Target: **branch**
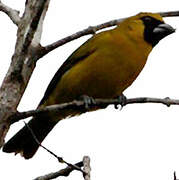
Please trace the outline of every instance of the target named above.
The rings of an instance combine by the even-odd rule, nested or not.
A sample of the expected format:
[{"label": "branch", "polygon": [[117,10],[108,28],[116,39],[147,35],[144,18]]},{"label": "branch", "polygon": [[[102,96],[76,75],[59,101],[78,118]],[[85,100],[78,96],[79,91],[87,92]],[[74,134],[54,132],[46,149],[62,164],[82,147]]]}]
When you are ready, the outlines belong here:
[{"label": "branch", "polygon": [[84,166],[83,164],[84,167],[83,170],[85,173],[83,176],[84,176],[84,180],[90,180],[90,173],[91,169],[90,164],[90,158],[88,156],[84,156],[83,161]]},{"label": "branch", "polygon": [[[72,168],[74,167],[68,166],[64,169],[62,169],[56,172],[50,173],[43,176],[38,177],[33,180],[48,180],[56,178],[61,176],[65,176],[65,177],[69,176],[70,173],[76,169]],[[82,161],[73,165],[76,165],[74,166],[82,167],[83,166],[83,162]]]},{"label": "branch", "polygon": [[163,17],[172,17],[179,16],[179,11],[169,11],[167,12],[159,12],[159,14]]},{"label": "branch", "polygon": [[59,161],[57,162],[64,163],[69,166],[73,168],[73,169],[81,172],[84,173],[84,171],[79,167],[70,163],[69,163],[66,161],[61,157],[60,157],[50,150],[41,144],[37,138],[33,131],[28,124],[25,123],[25,125],[29,130],[35,142],[41,147],[53,156]]},{"label": "branch", "polygon": [[19,15],[19,11],[18,11],[7,6],[0,1],[0,11],[1,11],[7,14],[12,21],[12,22],[18,26],[21,19]]},{"label": "branch", "polygon": [[[30,21],[31,21],[27,28],[26,28],[28,33],[24,34],[24,41],[22,49],[22,53],[27,50],[32,41],[34,37],[34,35],[37,29],[42,13],[45,7],[46,1],[44,0],[45,1],[40,1],[40,3],[37,1],[34,7],[34,8],[33,12],[28,12],[32,14],[30,15],[32,16]],[[27,11],[32,11],[29,6],[29,10],[27,7]]]},{"label": "branch", "polygon": [[[58,156],[53,152],[41,144],[37,138],[33,131],[28,124],[25,123],[26,128],[27,127],[31,134],[34,140],[38,145],[44,149],[58,160],[58,162],[63,163],[64,163],[68,166],[66,168],[56,172],[50,173],[46,175],[38,177],[34,180],[48,180],[53,179],[60,176],[67,176],[74,170],[80,171],[83,175],[85,179],[86,180],[90,180],[90,158],[86,156],[83,158],[83,162],[78,162],[80,163],[73,164],[66,162],[63,158]],[[81,167],[84,166],[84,168],[82,171]]]},{"label": "branch", "polygon": [[[106,28],[118,25],[119,24],[126,18],[119,18],[121,19],[117,19],[106,22],[95,26],[90,26],[87,28],[83,30],[77,32],[73,34],[55,42],[44,47],[43,48],[39,54],[39,58],[40,58],[57,48],[71,41],[79,38],[83,36],[91,34],[95,34],[96,32],[105,28]],[[179,16],[179,11],[172,11],[168,12],[157,12],[163,17],[170,17]]]},{"label": "branch", "polygon": [[114,20],[104,23],[100,24],[96,26],[90,26],[87,28],[83,30],[77,32],[60,40],[57,41],[44,47],[43,46],[43,51],[41,53],[39,58],[40,58],[57,48],[65,44],[81,37],[84,36],[92,34],[94,34],[98,31],[105,28],[109,27],[114,26],[119,23],[123,21],[123,19],[116,19],[118,20]]},{"label": "branch", "polygon": [[[46,3],[48,4],[50,0],[40,0],[42,1],[34,0],[28,0],[24,13],[18,26],[17,37],[14,55],[13,54],[11,64],[1,86],[0,91],[0,149],[3,144],[5,135],[9,129],[10,125],[8,118],[13,112],[15,112],[25,90],[28,82],[30,78],[35,67],[35,61],[34,63],[35,56],[32,52],[32,41],[33,43],[35,33],[37,32],[40,20],[43,15],[46,15],[42,13],[47,10],[45,7]],[[34,47],[35,50],[39,47]],[[42,22],[40,25],[42,26]]]},{"label": "branch", "polygon": [[[169,107],[171,105],[179,105],[179,100],[167,98],[162,99],[158,98],[143,97],[140,97],[136,98],[131,98],[127,99],[123,98],[109,99],[94,99],[94,103],[93,103],[89,105],[89,109],[92,108],[96,107],[101,108],[107,107],[109,105],[113,105],[117,108],[118,105],[121,105],[122,107],[129,104],[144,103],[158,103],[163,104]],[[60,115],[61,111],[62,111],[66,109],[73,109],[83,111],[85,110],[85,106],[86,106],[85,102],[82,100],[74,100],[74,101],[67,103],[52,105],[46,107],[41,109],[39,109],[23,112],[16,112],[12,115],[11,115],[9,119],[11,123],[14,123],[22,119],[28,118],[28,117],[41,115],[47,113],[53,113],[57,114],[58,112]]]},{"label": "branch", "polygon": [[46,3],[45,0],[42,9],[43,7],[43,12],[42,10],[38,25],[37,29],[34,35],[34,37],[32,43],[33,46],[39,46],[41,39],[42,32],[43,28],[43,24],[45,17],[47,11],[49,6],[50,0],[46,0]]}]

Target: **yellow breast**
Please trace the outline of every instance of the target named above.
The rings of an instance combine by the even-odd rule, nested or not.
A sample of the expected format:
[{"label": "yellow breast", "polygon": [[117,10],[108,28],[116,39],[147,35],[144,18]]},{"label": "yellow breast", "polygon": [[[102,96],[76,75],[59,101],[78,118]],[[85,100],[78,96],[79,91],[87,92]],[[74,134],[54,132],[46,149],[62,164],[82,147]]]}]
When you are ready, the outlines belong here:
[{"label": "yellow breast", "polygon": [[[137,42],[129,39],[129,34],[119,32],[118,27],[116,29],[98,34],[96,38],[91,42],[96,44],[96,50],[92,54],[75,65],[63,75],[55,90],[51,95],[47,103],[47,104],[51,104],[70,101],[77,98],[82,95],[87,95],[96,98],[111,98],[115,97],[119,95],[135,80],[137,76],[140,72],[145,64],[149,53],[151,50],[153,48],[142,39],[138,39]],[[140,52],[140,48],[142,49]]]}]

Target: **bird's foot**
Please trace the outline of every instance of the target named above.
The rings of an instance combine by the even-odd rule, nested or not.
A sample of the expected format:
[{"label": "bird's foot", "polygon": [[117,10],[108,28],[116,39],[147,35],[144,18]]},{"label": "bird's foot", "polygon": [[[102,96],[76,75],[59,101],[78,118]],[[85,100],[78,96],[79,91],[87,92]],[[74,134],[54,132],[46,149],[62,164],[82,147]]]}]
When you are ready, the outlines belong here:
[{"label": "bird's foot", "polygon": [[90,106],[94,106],[96,103],[94,99],[95,98],[90,97],[86,95],[82,95],[82,97],[81,95],[79,99],[83,101],[84,102],[84,106],[85,110],[89,110],[90,108]]},{"label": "bird's foot", "polygon": [[122,110],[122,109],[126,104],[127,99],[125,95],[123,94],[121,95],[120,95],[117,97],[118,101],[118,103],[114,105],[115,109],[119,109],[118,108],[119,103],[121,107],[120,110]]}]

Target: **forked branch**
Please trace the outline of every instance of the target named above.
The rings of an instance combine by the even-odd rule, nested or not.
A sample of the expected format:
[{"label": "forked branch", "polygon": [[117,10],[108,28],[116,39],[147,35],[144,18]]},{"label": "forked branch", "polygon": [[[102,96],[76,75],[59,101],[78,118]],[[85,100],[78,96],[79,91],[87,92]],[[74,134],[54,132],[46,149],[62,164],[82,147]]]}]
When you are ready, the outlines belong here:
[{"label": "forked branch", "polygon": [[12,22],[18,26],[21,19],[19,15],[19,11],[16,10],[11,8],[0,1],[0,11],[1,11],[7,14],[12,21]]},{"label": "forked branch", "polygon": [[[0,149],[3,144],[5,137],[10,125],[8,118],[12,112],[16,111],[18,105],[22,97],[27,85],[30,78],[35,67],[35,61],[34,63],[35,55],[31,51],[31,45],[34,40],[34,36],[38,29],[39,23],[42,16],[45,15],[44,11],[46,11],[45,6],[50,0],[44,0],[38,1],[32,0],[28,0],[28,4],[27,2],[24,13],[18,26],[17,37],[15,49],[14,53],[12,57],[11,64],[6,75],[0,88]],[[42,22],[40,25],[42,26]]]}]

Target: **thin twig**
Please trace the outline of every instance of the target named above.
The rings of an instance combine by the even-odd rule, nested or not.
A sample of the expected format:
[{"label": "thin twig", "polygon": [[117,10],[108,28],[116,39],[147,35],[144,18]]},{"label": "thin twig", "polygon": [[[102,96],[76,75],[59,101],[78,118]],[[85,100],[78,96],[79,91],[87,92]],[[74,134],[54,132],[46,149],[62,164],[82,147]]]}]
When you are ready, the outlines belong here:
[{"label": "thin twig", "polygon": [[53,156],[61,163],[64,163],[69,166],[76,170],[80,171],[80,172],[84,173],[82,169],[79,167],[70,163],[69,163],[63,159],[63,158],[58,156],[50,150],[41,144],[37,138],[33,131],[28,124],[24,122],[26,127],[28,128],[31,133],[32,136],[34,140],[38,145],[44,149]]},{"label": "thin twig", "polygon": [[[89,108],[100,107],[98,108],[106,107],[109,105],[115,105],[116,108],[119,104],[120,105],[124,106],[129,104],[144,103],[157,103],[165,105],[169,107],[171,105],[179,105],[179,100],[175,99],[170,99],[169,97],[161,99],[161,98],[140,97],[139,97],[138,98],[134,98],[118,99],[119,98],[111,99],[94,99],[95,103],[90,104]],[[51,112],[52,113],[61,113],[61,111],[67,109],[84,110],[85,106],[85,102],[81,100],[77,101],[78,100],[74,100],[74,101],[67,103],[53,105],[45,107],[45,108],[28,111],[22,112],[17,112],[13,114],[10,118],[11,123],[14,123],[18,121],[19,120],[27,118],[33,116],[41,115],[42,114]]]},{"label": "thin twig", "polygon": [[0,11],[1,11],[7,14],[8,16],[12,21],[12,22],[18,26],[21,19],[19,15],[19,11],[16,10],[9,7],[0,1]]},{"label": "thin twig", "polygon": [[[67,177],[71,172],[75,170],[72,166],[67,166],[67,167],[56,172],[50,173],[43,176],[38,177],[33,180],[48,180],[53,179],[58,177],[63,176]],[[83,166],[83,162],[82,161],[80,162],[73,165],[75,166],[81,167]]]},{"label": "thin twig", "polygon": [[[103,29],[106,28],[118,25],[119,24],[126,18],[119,18],[121,19],[117,19],[106,22],[95,26],[90,26],[87,28],[77,32],[73,34],[55,42],[44,47],[43,46],[43,51],[42,49],[40,53],[39,51],[39,59],[50,52],[59,47],[71,41],[90,34],[94,34],[98,31]],[[163,17],[168,17],[179,16],[179,11],[171,11],[167,12],[157,12]]]}]

